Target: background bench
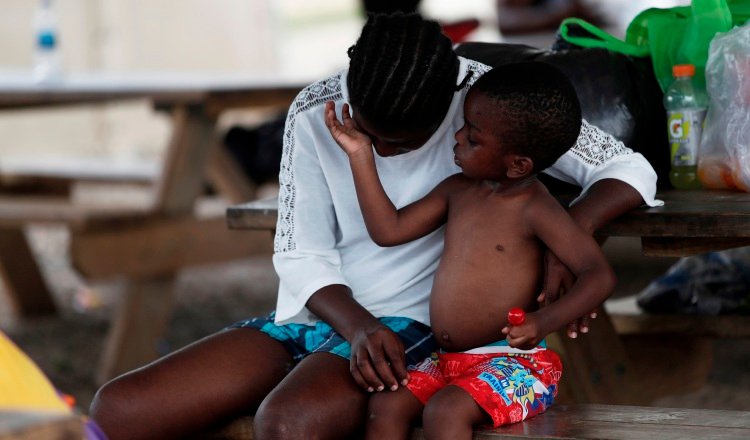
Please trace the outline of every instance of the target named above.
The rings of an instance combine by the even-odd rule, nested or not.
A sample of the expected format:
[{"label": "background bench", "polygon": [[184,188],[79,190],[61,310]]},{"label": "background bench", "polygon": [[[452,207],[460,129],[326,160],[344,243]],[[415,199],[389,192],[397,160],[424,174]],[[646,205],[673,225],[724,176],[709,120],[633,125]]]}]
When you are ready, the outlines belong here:
[{"label": "background bench", "polygon": [[82,419],[76,415],[57,412],[33,411],[10,411],[6,409],[0,409],[0,440],[39,440],[43,439],[52,440],[81,439],[85,437]]},{"label": "background bench", "polygon": [[91,182],[112,184],[153,185],[158,179],[159,168],[156,162],[135,161],[125,162],[86,157],[76,157],[64,156],[44,158],[37,157],[21,158],[4,158],[0,163],[0,192],[19,196],[39,194],[69,196],[76,183]]},{"label": "background bench", "polygon": [[[254,187],[220,145],[222,137],[218,124],[220,116],[229,109],[285,108],[309,81],[305,79],[246,75],[235,78],[147,74],[143,75],[71,74],[53,87],[42,87],[29,76],[2,72],[0,84],[0,111],[130,100],[148,100],[156,111],[163,112],[170,122],[171,132],[161,160],[154,170],[117,169],[114,164],[98,169],[84,168],[65,169],[60,162],[44,169],[43,163],[8,164],[4,170],[8,174],[0,179],[0,272],[14,312],[22,317],[55,313],[55,304],[28,243],[25,228],[39,222],[50,222],[66,226],[70,232],[71,265],[87,280],[122,278],[125,282],[95,378],[100,383],[159,357],[159,345],[170,323],[178,270],[191,265],[222,262],[270,252],[270,244],[263,232],[259,240],[238,240],[227,230],[223,212],[206,213],[199,208],[207,180],[227,200],[233,203],[254,198]],[[150,186],[147,200],[136,205],[90,206],[70,198],[70,183],[84,181],[144,183]]]}]

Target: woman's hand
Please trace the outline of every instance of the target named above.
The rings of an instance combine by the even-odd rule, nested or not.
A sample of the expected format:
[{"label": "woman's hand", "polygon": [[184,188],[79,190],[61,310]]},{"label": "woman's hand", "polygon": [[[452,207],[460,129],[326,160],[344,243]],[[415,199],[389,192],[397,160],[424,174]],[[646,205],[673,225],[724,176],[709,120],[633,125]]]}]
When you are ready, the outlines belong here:
[{"label": "woman's hand", "polygon": [[406,384],[407,379],[405,347],[397,335],[389,328],[383,324],[354,299],[349,287],[337,283],[322,288],[313,294],[307,302],[308,309],[329,324],[350,343],[351,349],[350,371],[356,383],[364,389],[371,392],[376,390],[395,389]]},{"label": "woman's hand", "polygon": [[351,117],[348,104],[343,104],[342,113],[343,124],[336,118],[335,105],[334,101],[328,101],[325,107],[325,123],[328,128],[331,135],[339,146],[342,148],[351,159],[355,158],[363,154],[372,154],[372,144],[371,140],[367,135],[360,131],[356,123]]},{"label": "woman's hand", "polygon": [[382,391],[386,388],[395,391],[401,385],[406,385],[408,378],[406,369],[405,350],[403,344],[393,331],[381,324],[370,328],[360,328],[351,339],[351,350],[350,371],[355,381],[363,388],[369,392]]},{"label": "woman's hand", "polygon": [[[574,281],[574,277],[571,271],[559,260],[555,254],[548,250],[545,250],[544,265],[545,269],[542,290],[541,294],[537,298],[538,303],[543,307],[556,301],[570,289]],[[567,329],[567,333],[569,337],[574,338],[578,337],[578,332],[586,334],[589,330],[589,318],[596,318],[597,314],[595,309],[589,315],[581,317],[577,320],[568,324]]]}]

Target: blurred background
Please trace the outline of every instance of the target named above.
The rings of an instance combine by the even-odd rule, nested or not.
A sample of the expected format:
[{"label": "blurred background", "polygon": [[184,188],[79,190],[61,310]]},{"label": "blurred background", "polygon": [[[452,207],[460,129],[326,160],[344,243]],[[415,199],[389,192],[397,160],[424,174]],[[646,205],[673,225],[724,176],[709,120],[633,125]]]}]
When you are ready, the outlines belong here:
[{"label": "blurred background", "polygon": [[[70,73],[98,71],[117,72],[183,72],[240,75],[244,73],[268,73],[291,74],[302,72],[311,78],[321,77],[347,65],[346,50],[356,39],[363,20],[361,3],[355,0],[187,0],[178,3],[169,1],[121,0],[56,0],[54,4],[59,24],[59,44],[64,72]],[[157,160],[168,132],[166,123],[153,115],[148,104],[130,103],[4,114],[0,121],[0,156],[15,155],[59,154],[63,146],[68,154],[76,153],[126,159]],[[523,42],[547,48],[552,40],[552,30],[533,28],[524,33],[523,13],[505,38],[498,29],[498,2],[494,0],[423,0],[418,7],[424,15],[447,23],[476,18],[481,25],[465,38],[477,41]],[[0,23],[0,69],[31,69],[33,63],[34,31],[32,24],[37,2],[26,0],[4,0]],[[553,1],[550,8],[554,13],[581,12],[580,8],[570,9],[568,3],[585,4],[590,14],[605,17],[612,32],[621,36],[629,20],[648,5],[665,6],[681,2],[664,0]],[[540,3],[532,1],[507,1],[508,5]],[[537,10],[529,15],[539,17]]]},{"label": "blurred background", "polygon": [[[195,0],[169,1],[123,0],[56,0],[54,6],[59,26],[59,45],[64,76],[91,72],[196,74],[229,77],[256,74],[300,75],[315,80],[347,66],[346,49],[354,43],[364,20],[361,2],[353,0]],[[58,317],[17,320],[0,294],[0,329],[8,333],[42,368],[60,390],[73,395],[85,412],[96,388],[94,371],[113,308],[117,305],[122,279],[88,283],[71,268],[68,255],[69,235],[65,226],[32,225],[27,230],[33,250],[61,311]],[[145,100],[37,110],[5,111],[0,115],[0,162],[32,158],[96,158],[114,162],[155,164],[161,162],[170,131],[170,121]],[[423,0],[418,7],[422,14],[448,24],[473,21],[472,30],[461,37],[465,40],[522,43],[544,48],[551,45],[559,19],[568,15],[583,16],[622,38],[627,24],[640,11],[650,6],[667,7],[690,1],[646,0],[567,1]],[[268,254],[232,262],[185,269],[179,273],[173,318],[160,350],[163,354],[218,330],[236,320],[272,310],[278,283]],[[34,53],[33,18],[38,2],[27,0],[3,0],[0,18],[0,72],[31,72]],[[731,369],[715,369],[707,386],[690,396],[657,402],[666,405],[750,410],[748,378]],[[614,265],[629,275],[620,277],[619,296],[636,292],[671,265],[675,259],[639,257],[637,240],[612,240],[607,248]],[[267,112],[230,111],[223,114],[218,125],[224,129],[237,125],[254,126],[276,114]],[[734,351],[734,343],[717,346],[729,365],[748,365],[750,350]],[[117,197],[140,197],[137,189],[123,193],[120,188]],[[220,214],[229,201],[218,198],[214,207]]]}]

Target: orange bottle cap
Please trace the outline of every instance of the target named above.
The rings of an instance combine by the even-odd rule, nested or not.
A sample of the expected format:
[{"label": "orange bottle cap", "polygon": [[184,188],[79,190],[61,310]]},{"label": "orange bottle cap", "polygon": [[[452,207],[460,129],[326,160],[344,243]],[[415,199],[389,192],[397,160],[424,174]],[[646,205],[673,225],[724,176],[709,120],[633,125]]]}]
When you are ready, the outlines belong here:
[{"label": "orange bottle cap", "polygon": [[678,65],[674,65],[672,69],[673,76],[676,77],[695,76],[695,66],[691,64],[680,64]]}]

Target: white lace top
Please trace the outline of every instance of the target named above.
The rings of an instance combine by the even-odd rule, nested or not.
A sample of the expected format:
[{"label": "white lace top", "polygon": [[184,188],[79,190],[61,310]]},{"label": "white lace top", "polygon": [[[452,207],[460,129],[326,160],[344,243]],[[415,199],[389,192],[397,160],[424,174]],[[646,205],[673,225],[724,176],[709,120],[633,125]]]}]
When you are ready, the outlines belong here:
[{"label": "white lace top", "polygon": [[[317,291],[326,285],[341,284],[350,287],[356,300],[376,316],[404,316],[429,324],[428,299],[434,275],[442,249],[443,228],[405,245],[383,248],[373,243],[367,232],[359,209],[347,156],[332,139],[324,123],[324,103],[333,99],[340,117],[342,104],[347,101],[346,70],[304,88],[297,97],[288,114],[284,138],[280,177],[279,215],[275,239],[274,266],[280,278],[276,315],[276,323],[310,323],[318,319],[305,308],[306,301]],[[463,89],[456,92],[445,119],[424,146],[408,153],[389,157],[375,156],[378,172],[386,192],[397,208],[419,199],[445,178],[460,171],[453,161],[454,134],[463,124],[463,101],[468,89],[479,76],[491,68],[483,64],[462,58],[457,84],[471,70],[476,73]],[[656,205],[655,194],[656,175],[645,158],[629,149],[616,139],[584,121],[577,145],[545,172],[561,180],[581,186],[584,192],[597,181],[606,178],[619,179],[633,186],[649,205]]]}]

